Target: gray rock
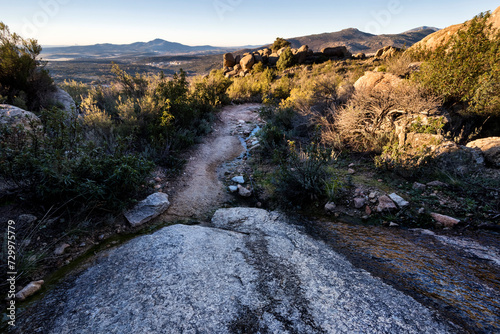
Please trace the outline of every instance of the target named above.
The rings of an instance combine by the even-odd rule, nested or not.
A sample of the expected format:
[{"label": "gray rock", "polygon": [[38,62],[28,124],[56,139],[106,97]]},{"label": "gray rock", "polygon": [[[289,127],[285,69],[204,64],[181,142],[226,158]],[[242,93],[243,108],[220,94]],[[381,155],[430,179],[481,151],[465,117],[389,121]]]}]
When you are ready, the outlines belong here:
[{"label": "gray rock", "polygon": [[420,184],[422,183],[415,182],[412,187],[414,190],[423,191],[426,189],[426,185],[424,184]]},{"label": "gray rock", "polygon": [[364,207],[365,207],[366,203],[366,199],[361,197],[358,197],[354,199],[354,205],[356,209],[360,209]]},{"label": "gray rock", "polygon": [[252,208],[231,208],[217,211],[212,220],[213,227],[173,225],[149,235],[138,237],[116,249],[109,250],[98,259],[96,264],[72,280],[66,289],[52,289],[36,307],[47,312],[48,321],[41,321],[34,312],[20,318],[15,329],[23,333],[201,333],[448,333],[448,326],[435,321],[431,311],[414,300],[353,265],[322,242],[307,235],[280,214]]},{"label": "gray rock", "polygon": [[488,137],[490,138],[485,138],[473,141],[467,144],[467,147],[480,149],[482,153],[488,162],[496,167],[500,167],[500,137]]},{"label": "gray rock", "polygon": [[228,189],[231,190],[229,191],[233,193],[238,191],[238,187],[236,186],[229,186]]},{"label": "gray rock", "polygon": [[333,214],[337,211],[335,210],[336,208],[336,204],[332,202],[328,202],[325,206],[324,208],[326,213],[329,214]]},{"label": "gray rock", "polygon": [[70,95],[65,91],[59,87],[57,87],[56,91],[52,93],[50,97],[53,101],[54,102],[61,105],[62,109],[70,113],[76,113],[76,105],[74,101]]},{"label": "gray rock", "polygon": [[252,191],[240,185],[238,185],[238,192],[240,196],[245,197],[251,197],[252,195]]},{"label": "gray rock", "polygon": [[70,247],[70,245],[66,243],[64,243],[57,247],[54,252],[54,255],[58,256],[63,255],[66,249],[66,248]]},{"label": "gray rock", "polygon": [[409,202],[405,200],[400,196],[395,193],[391,194],[389,196],[393,202],[394,202],[401,208],[403,208],[409,206],[410,203]]},{"label": "gray rock", "polygon": [[18,216],[18,223],[21,225],[25,225],[23,224],[29,225],[37,221],[39,219],[35,216],[30,214],[23,214]]},{"label": "gray rock", "polygon": [[384,196],[379,197],[379,204],[377,207],[377,211],[379,212],[383,212],[388,211],[395,210],[398,208],[397,207],[390,197],[384,195]]},{"label": "gray rock", "polygon": [[232,181],[240,184],[244,184],[245,182],[245,180],[243,176],[239,176],[232,178]]},{"label": "gray rock", "polygon": [[26,128],[30,128],[31,123],[32,124],[37,126],[41,126],[41,122],[39,118],[33,113],[17,107],[10,105],[4,104],[0,104],[0,125],[5,125],[9,126],[14,127],[18,125],[22,125]]},{"label": "gray rock", "polygon": [[440,187],[444,188],[448,187],[448,184],[435,180],[437,181],[434,181],[427,183],[427,186],[434,187]]},{"label": "gray rock", "polygon": [[153,219],[167,210],[171,203],[168,200],[168,195],[164,193],[156,193],[151,195],[147,198],[136,205],[133,209],[129,211],[124,213],[125,216],[131,225],[134,227],[141,225]]}]

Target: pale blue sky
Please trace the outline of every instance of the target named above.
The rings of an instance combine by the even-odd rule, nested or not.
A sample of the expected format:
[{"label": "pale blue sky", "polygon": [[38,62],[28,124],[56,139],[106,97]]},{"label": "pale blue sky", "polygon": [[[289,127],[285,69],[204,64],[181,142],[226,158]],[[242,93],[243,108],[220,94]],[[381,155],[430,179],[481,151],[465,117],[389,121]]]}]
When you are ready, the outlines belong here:
[{"label": "pale blue sky", "polygon": [[0,20],[7,24],[13,32],[17,32],[24,37],[35,38],[43,45],[85,45],[99,43],[113,43],[122,44],[158,38],[190,45],[202,45],[207,44],[220,46],[260,45],[271,42],[278,36],[288,38],[339,30],[352,27],[371,33],[399,33],[422,25],[433,26],[441,28],[466,21],[482,11],[493,10],[500,5],[499,1],[438,0],[349,0],[345,1],[309,0],[266,1],[258,0],[191,0],[187,1],[153,0],[0,0]]}]

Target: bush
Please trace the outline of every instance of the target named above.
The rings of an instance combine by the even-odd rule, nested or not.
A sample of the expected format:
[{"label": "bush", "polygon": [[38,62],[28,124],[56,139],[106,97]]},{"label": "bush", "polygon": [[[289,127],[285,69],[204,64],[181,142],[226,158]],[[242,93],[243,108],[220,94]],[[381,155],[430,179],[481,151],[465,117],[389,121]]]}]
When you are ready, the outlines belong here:
[{"label": "bush", "polygon": [[287,47],[281,54],[278,61],[276,65],[278,70],[282,71],[295,65],[295,59],[290,47]]},{"label": "bush", "polygon": [[415,79],[424,86],[430,89],[435,93],[443,96],[448,103],[466,103],[468,112],[473,114],[494,115],[500,115],[500,99],[498,94],[500,87],[500,32],[495,32],[491,26],[486,23],[491,14],[487,13],[477,16],[469,22],[451,38],[449,42],[439,47],[433,52],[427,52],[428,56],[427,62],[422,65],[421,71],[415,74]]},{"label": "bush", "polygon": [[337,138],[331,132],[336,131],[347,146],[357,151],[372,151],[378,153],[382,152],[383,148],[395,137],[396,124],[400,125],[403,131],[407,131],[406,127],[420,114],[431,115],[440,113],[439,109],[441,102],[439,98],[428,94],[420,86],[404,82],[398,86],[388,91],[362,90],[357,91],[347,105],[337,109],[331,119],[324,119],[324,129],[323,142],[328,145],[339,144],[331,141]]},{"label": "bush", "polygon": [[111,154],[83,140],[83,130],[78,120],[62,110],[54,108],[42,112],[43,127],[34,126],[23,128],[4,127],[0,129],[1,138],[0,147],[0,174],[27,191],[38,202],[54,205],[70,202],[74,205],[79,204],[91,210],[96,207],[111,210],[123,208],[140,189],[153,166],[150,162],[136,156],[119,151]]},{"label": "bush", "polygon": [[281,163],[273,182],[276,188],[276,193],[280,199],[295,205],[299,205],[306,204],[324,197],[327,193],[327,185],[332,183],[331,178],[327,170],[327,166],[333,161],[334,156],[331,150],[326,149],[314,144],[307,146],[305,151],[296,149],[294,142],[288,140],[288,155],[285,160]]},{"label": "bush", "polygon": [[44,68],[45,64],[38,59],[41,49],[36,40],[32,39],[27,40],[23,39],[18,35],[10,32],[8,28],[4,23],[0,22],[0,96],[3,96],[4,102],[15,105],[21,108],[37,112],[49,105],[48,97],[48,93],[55,90],[53,82],[48,73]]}]

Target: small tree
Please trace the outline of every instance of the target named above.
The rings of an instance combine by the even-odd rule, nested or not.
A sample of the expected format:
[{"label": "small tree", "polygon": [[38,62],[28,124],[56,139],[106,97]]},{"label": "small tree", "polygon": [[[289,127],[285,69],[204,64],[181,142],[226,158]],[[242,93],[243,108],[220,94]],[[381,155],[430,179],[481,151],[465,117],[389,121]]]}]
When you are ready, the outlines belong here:
[{"label": "small tree", "polygon": [[272,44],[271,49],[275,52],[281,49],[282,48],[291,46],[291,43],[283,38],[277,37],[274,43]]},{"label": "small tree", "polygon": [[278,70],[282,71],[294,65],[295,61],[294,56],[290,48],[291,47],[287,47],[280,56],[279,61],[278,59],[277,66]]},{"label": "small tree", "polygon": [[11,33],[8,27],[2,22],[0,22],[0,95],[5,97],[7,103],[14,104],[20,107],[34,111],[39,111],[44,105],[48,92],[54,89],[53,82],[49,75],[47,70],[44,69],[45,65],[38,57],[42,49],[35,39],[31,39],[25,40],[15,33]]}]

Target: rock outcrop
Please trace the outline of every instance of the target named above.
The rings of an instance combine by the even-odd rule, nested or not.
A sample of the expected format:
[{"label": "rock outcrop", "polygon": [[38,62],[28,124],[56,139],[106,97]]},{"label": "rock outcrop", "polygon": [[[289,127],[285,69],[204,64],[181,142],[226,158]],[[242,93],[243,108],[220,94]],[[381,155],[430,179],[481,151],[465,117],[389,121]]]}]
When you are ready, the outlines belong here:
[{"label": "rock outcrop", "polygon": [[212,220],[213,227],[177,225],[167,227],[153,234],[139,237],[102,255],[92,267],[66,283],[65,288],[55,289],[49,292],[30,314],[19,318],[15,328],[18,333],[191,333],[424,333],[446,333],[450,328],[435,321],[432,312],[418,302],[350,264],[344,257],[333,251],[324,243],[307,235],[281,215],[251,208],[231,208],[217,211]]},{"label": "rock outcrop", "polygon": [[14,127],[18,125],[22,125],[23,127],[28,128],[32,125],[40,125],[41,123],[40,119],[33,113],[11,105],[4,104],[0,104],[0,125],[6,125],[12,127]]},{"label": "rock outcrop", "polygon": [[500,168],[500,137],[488,137],[490,138],[485,138],[473,141],[468,143],[467,146],[469,148],[475,148],[480,149],[485,158],[487,162],[496,167]]},{"label": "rock outcrop", "polygon": [[[223,54],[223,65],[224,73],[227,77],[246,76],[252,69],[255,64],[260,63],[272,67],[276,65],[281,55],[285,50],[287,48],[282,48],[274,52],[268,48],[264,48],[250,53],[246,53],[242,55],[234,55],[230,53]],[[323,62],[329,59],[342,59],[352,57],[352,55],[345,46],[340,46],[324,48],[322,52],[314,52],[306,45],[302,45],[299,49],[293,48],[291,50],[297,64],[311,64],[317,62]]]},{"label": "rock outcrop", "polygon": [[[415,44],[410,48],[408,50],[416,51],[422,49],[430,50],[434,50],[450,41],[451,39],[459,30],[467,28],[469,20],[466,23],[453,25],[438,31],[429,35],[420,41]],[[500,7],[492,12],[486,24],[491,24],[493,29],[497,31],[500,29]]]}]

